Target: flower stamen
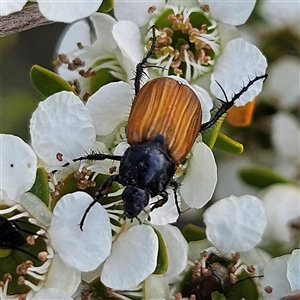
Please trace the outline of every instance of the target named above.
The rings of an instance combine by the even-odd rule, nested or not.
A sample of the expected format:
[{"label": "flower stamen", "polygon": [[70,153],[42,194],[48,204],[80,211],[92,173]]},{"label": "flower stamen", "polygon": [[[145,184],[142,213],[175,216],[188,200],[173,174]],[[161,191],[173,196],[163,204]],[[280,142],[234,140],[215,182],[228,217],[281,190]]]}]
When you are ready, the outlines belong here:
[{"label": "flower stamen", "polygon": [[[149,25],[155,25],[159,32],[156,38],[155,47],[152,55],[148,60],[150,64],[159,65],[168,71],[168,75],[177,75],[185,77],[187,81],[194,80],[202,76],[211,70],[211,66],[214,65],[214,57],[220,53],[220,40],[216,22],[210,19],[207,13],[197,7],[189,8],[178,7],[167,5],[166,10],[162,14],[151,21]],[[148,36],[147,49],[149,50],[152,44],[152,39],[149,32]],[[159,24],[164,24],[164,26],[159,26]],[[164,69],[161,72],[166,73]],[[169,61],[171,57],[172,62]]]}]

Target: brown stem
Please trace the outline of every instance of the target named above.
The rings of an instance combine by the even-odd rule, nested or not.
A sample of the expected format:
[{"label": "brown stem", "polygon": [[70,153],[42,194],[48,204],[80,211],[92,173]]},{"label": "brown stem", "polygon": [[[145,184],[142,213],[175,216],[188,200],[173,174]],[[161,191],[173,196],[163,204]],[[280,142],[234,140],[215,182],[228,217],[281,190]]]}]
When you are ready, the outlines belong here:
[{"label": "brown stem", "polygon": [[55,22],[46,19],[40,12],[37,3],[33,5],[29,6],[18,12],[11,14],[7,16],[0,17],[0,37],[8,36],[9,35],[34,28],[39,26],[46,25],[50,24]]}]

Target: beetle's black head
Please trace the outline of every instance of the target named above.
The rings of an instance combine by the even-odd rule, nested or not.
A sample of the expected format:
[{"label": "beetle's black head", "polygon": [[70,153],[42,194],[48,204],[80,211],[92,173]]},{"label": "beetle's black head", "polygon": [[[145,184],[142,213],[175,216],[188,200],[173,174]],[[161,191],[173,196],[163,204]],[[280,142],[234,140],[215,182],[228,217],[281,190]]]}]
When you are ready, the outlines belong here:
[{"label": "beetle's black head", "polygon": [[144,190],[137,187],[131,186],[127,186],[123,192],[122,196],[124,204],[124,209],[125,217],[132,219],[138,216],[143,209],[148,205],[150,195]]}]

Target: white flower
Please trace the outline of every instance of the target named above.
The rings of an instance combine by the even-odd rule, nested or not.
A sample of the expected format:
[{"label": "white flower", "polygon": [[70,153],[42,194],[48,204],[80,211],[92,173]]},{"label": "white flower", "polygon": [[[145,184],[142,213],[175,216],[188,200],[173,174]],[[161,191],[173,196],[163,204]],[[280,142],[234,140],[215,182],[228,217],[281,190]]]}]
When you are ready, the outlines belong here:
[{"label": "white flower", "polygon": [[[0,299],[19,299],[20,294],[27,294],[26,299],[40,299],[46,294],[48,299],[71,299],[71,296],[75,291],[80,281],[80,272],[66,265],[60,258],[51,244],[52,237],[47,234],[52,216],[51,213],[44,203],[32,193],[27,191],[31,189],[36,179],[37,163],[37,158],[33,150],[17,136],[1,134],[0,137],[1,141],[0,172],[1,193],[0,198],[1,207],[0,212],[1,222],[0,226],[1,234],[0,246],[1,250],[0,274],[1,280],[4,284],[0,289]],[[19,285],[15,284],[19,280]],[[19,271],[16,274],[17,267]],[[9,272],[11,277],[7,276]]]},{"label": "white flower", "polygon": [[[250,288],[252,295],[258,295],[258,288],[254,280],[253,276],[261,276],[264,265],[271,258],[268,254],[261,250],[255,247],[261,239],[264,228],[266,224],[266,217],[263,205],[259,199],[253,196],[246,195],[241,197],[235,197],[233,196],[220,200],[211,206],[204,214],[204,220],[207,226],[206,231],[207,239],[198,241],[193,241],[189,243],[188,261],[185,269],[180,275],[175,277],[161,276],[150,276],[145,282],[148,287],[149,298],[157,299],[174,299],[175,294],[177,293],[184,297],[188,297],[194,294],[199,298],[204,296],[208,297],[214,291],[222,291],[226,297],[235,294],[247,296],[249,291],[249,284],[247,287],[247,281],[241,280],[246,275],[252,283]],[[154,289],[157,284],[157,290]],[[206,284],[209,282],[214,284]],[[246,286],[242,286],[245,282]]]},{"label": "white flower", "polygon": [[[170,1],[164,7],[162,1],[153,2],[153,14],[149,13],[150,2],[137,3],[130,1],[115,1],[115,15],[124,28],[130,22],[122,20],[130,20],[134,22],[140,27],[145,24],[148,28],[155,24],[158,31],[153,55],[147,61],[160,68],[152,68],[148,72],[164,74],[176,74],[183,77],[189,82],[199,85],[211,91],[217,98],[225,100],[225,96],[216,81],[221,85],[229,100],[233,92],[238,93],[243,85],[258,75],[264,75],[267,63],[265,58],[257,48],[241,39],[239,34],[233,26],[228,24],[240,25],[246,21],[254,7],[255,1],[249,1],[245,3],[231,2],[217,2],[211,1],[199,4],[209,4],[209,9],[205,5],[201,9],[196,1],[183,2]],[[243,105],[252,100],[262,89],[262,81],[257,81],[235,104]],[[149,50],[152,38],[152,30],[147,33],[146,41]],[[125,39],[119,36],[119,44],[126,43]],[[126,46],[122,47],[126,53],[131,53],[125,50]]]},{"label": "white flower", "polygon": [[299,277],[300,268],[299,270],[300,249],[296,249],[290,254],[284,255],[273,259],[266,263],[263,272],[264,276],[261,280],[262,289],[261,294],[262,292],[263,299],[279,299],[294,291],[299,293],[300,288]]},{"label": "white flower", "polygon": [[254,196],[250,195],[239,196],[241,197],[231,196],[218,201],[206,210],[204,214],[204,221],[207,225],[206,232],[208,240],[219,250],[223,252],[236,251],[247,251],[253,248],[261,241],[264,230],[267,224],[267,220],[266,213],[261,200]]},{"label": "white flower", "polygon": [[276,103],[276,107],[280,109],[289,110],[297,108],[299,104],[300,92],[297,88],[293,88],[298,85],[299,80],[299,76],[298,59],[292,56],[283,56],[271,64],[268,70],[269,77],[265,84],[263,91],[261,95],[263,97],[271,104]]},{"label": "white flower", "polygon": [[[47,295],[48,299],[57,299],[58,295],[62,299],[71,299],[71,295],[75,292],[80,281],[80,272],[69,266],[60,258],[52,244],[52,236],[48,235],[49,225],[51,218],[51,214],[42,201],[34,195],[29,192],[18,197],[19,204],[12,206],[8,206],[4,209],[0,209],[0,216],[6,218],[8,222],[14,222],[12,226],[17,226],[17,234],[24,238],[24,242],[19,243],[19,239],[14,232],[8,232],[11,236],[9,244],[2,244],[5,240],[5,233],[8,229],[1,219],[1,247],[2,251],[11,251],[1,255],[1,262],[0,275],[4,285],[0,290],[0,299],[7,299],[9,293],[12,299],[19,299],[20,294],[26,293],[26,299],[41,299],[42,295]],[[24,275],[24,280],[22,284],[16,286],[15,282],[20,279]],[[5,273],[10,273],[12,278],[5,277]],[[17,273],[15,273],[14,268],[22,268]],[[60,233],[56,232],[56,235]]]},{"label": "white flower", "polygon": [[[299,230],[297,230],[300,218],[299,205],[300,207],[300,191],[298,187],[290,184],[277,184],[269,187],[261,192],[260,196],[265,207],[268,221],[263,237],[262,245],[266,246],[266,245],[274,243],[280,243],[283,249],[287,249],[294,248],[299,235]],[[276,250],[279,250],[278,245]]]},{"label": "white flower", "polygon": [[[85,280],[91,281],[96,277],[100,275],[101,282],[113,290],[126,290],[133,289],[154,272],[157,267],[157,262],[159,247],[159,240],[157,234],[161,234],[167,252],[162,258],[168,262],[167,274],[170,276],[177,276],[184,268],[187,255],[187,244],[178,229],[170,225],[155,227],[158,233],[149,225],[141,225],[137,222],[133,223],[129,221],[123,224],[123,229],[118,232],[113,238],[112,243],[111,231],[109,223],[109,218],[113,218],[113,213],[109,213],[109,209],[105,210],[101,205],[96,204],[89,213],[84,224],[83,231],[77,226],[85,210],[93,200],[88,194],[81,192],[76,192],[62,197],[54,209],[54,216],[51,223],[50,234],[56,234],[55,239],[53,236],[53,243],[58,250],[59,254],[67,264],[86,272],[93,271],[84,275]],[[59,234],[55,233],[59,230]]]},{"label": "white flower", "polygon": [[[92,26],[86,21],[79,21],[71,25],[63,35],[57,49],[58,58],[56,63],[58,67],[58,73],[64,78],[69,81],[74,81],[77,90],[81,97],[96,92],[99,88],[107,83],[120,80],[130,82],[133,77],[133,72],[137,63],[143,58],[143,52],[140,33],[134,24],[129,22],[125,26],[108,15],[100,13],[96,13],[89,18]],[[122,36],[122,43],[118,42]]]},{"label": "white flower", "polygon": [[79,98],[71,92],[62,91],[49,97],[45,100],[39,103],[39,106],[33,114],[30,123],[30,130],[32,141],[32,147],[40,158],[50,166],[59,166],[61,164],[57,157],[58,152],[63,155],[62,160],[69,160],[83,155],[92,147],[95,142],[95,129],[89,112]]},{"label": "white flower", "polygon": [[[75,21],[89,16],[97,11],[103,0],[94,1],[84,0],[86,1],[75,2],[71,0],[57,1],[37,0],[40,12],[49,20],[60,22],[70,23]],[[1,1],[1,8],[0,15],[5,16],[18,11],[22,10],[23,6],[27,3],[27,0],[23,0],[17,1],[8,0],[6,1]]]},{"label": "white flower", "polygon": [[35,181],[37,165],[37,158],[33,150],[20,138],[16,136],[5,134],[0,134],[0,148],[1,152],[0,177],[0,198],[6,201],[14,201],[19,196],[30,189]]}]

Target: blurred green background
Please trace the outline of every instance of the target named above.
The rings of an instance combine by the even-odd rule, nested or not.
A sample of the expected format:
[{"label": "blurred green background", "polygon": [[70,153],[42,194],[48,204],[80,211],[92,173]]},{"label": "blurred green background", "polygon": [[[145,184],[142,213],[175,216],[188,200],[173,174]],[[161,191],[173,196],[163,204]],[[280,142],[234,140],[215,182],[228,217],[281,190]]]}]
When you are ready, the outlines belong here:
[{"label": "blurred green background", "polygon": [[29,122],[31,115],[43,97],[35,88],[30,81],[29,73],[30,69],[34,64],[38,64],[53,71],[53,63],[55,46],[66,24],[58,23],[53,24],[36,28],[6,37],[0,38],[0,131],[2,133],[10,133],[19,136],[29,143]]}]

